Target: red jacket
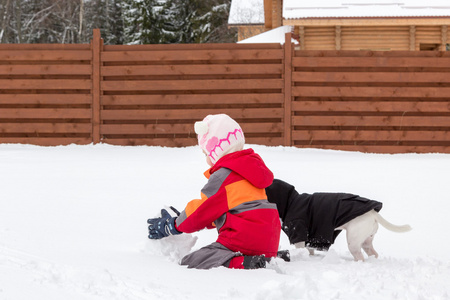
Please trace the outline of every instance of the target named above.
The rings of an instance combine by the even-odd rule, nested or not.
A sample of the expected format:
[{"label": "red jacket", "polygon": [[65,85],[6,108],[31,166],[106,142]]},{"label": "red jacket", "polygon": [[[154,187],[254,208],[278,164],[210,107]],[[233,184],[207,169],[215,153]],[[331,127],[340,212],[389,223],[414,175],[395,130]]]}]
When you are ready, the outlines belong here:
[{"label": "red jacket", "polygon": [[233,251],[240,252],[245,255],[260,255],[264,254],[269,257],[275,257],[278,249],[281,226],[276,205],[268,202],[265,190],[273,181],[273,174],[266,166],[260,156],[250,149],[224,155],[212,168],[205,172],[208,182],[201,191],[201,199],[193,200],[188,203],[185,209],[176,220],[176,226],[179,231],[190,233],[206,228],[217,228],[219,235],[217,241],[224,246]]}]

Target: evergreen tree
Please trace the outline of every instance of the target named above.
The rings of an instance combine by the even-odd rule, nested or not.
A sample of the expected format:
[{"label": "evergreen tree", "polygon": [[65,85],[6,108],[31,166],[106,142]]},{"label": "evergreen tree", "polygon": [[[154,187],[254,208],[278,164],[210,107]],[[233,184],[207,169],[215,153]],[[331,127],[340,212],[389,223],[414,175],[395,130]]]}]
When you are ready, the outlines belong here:
[{"label": "evergreen tree", "polygon": [[201,42],[208,43],[232,43],[236,42],[237,38],[237,33],[236,29],[232,29],[228,28],[228,20],[231,2],[232,1],[212,1],[212,5],[210,8],[209,17],[209,21],[208,25],[204,26],[203,34],[203,38]]},{"label": "evergreen tree", "polygon": [[177,43],[235,42],[237,33],[228,29],[227,25],[228,13],[231,0],[0,0],[0,43],[89,43],[94,28],[100,28],[102,37],[105,44],[142,44]]},{"label": "evergreen tree", "polygon": [[162,25],[165,38],[164,43],[192,43],[195,39],[193,31],[193,26],[192,21],[195,17],[196,13],[196,9],[191,5],[193,3],[189,0],[184,1],[182,0],[169,0],[165,5],[163,10],[161,12],[160,16],[162,20]]},{"label": "evergreen tree", "polygon": [[121,6],[122,1],[118,0],[90,0],[85,3],[84,23],[83,30],[85,42],[88,42],[92,36],[93,29],[99,28],[105,44],[123,44],[124,35],[123,30],[122,5]]},{"label": "evergreen tree", "polygon": [[168,42],[181,43],[196,43],[219,42],[234,42],[236,38],[236,32],[229,30],[227,26],[228,14],[231,0],[211,0],[207,1],[197,0],[170,0],[165,4],[164,14],[162,14],[163,22],[163,28],[166,36],[170,34],[171,38]]},{"label": "evergreen tree", "polygon": [[105,25],[106,32],[105,43],[108,44],[115,44],[119,45],[124,43],[123,23],[121,3],[121,0],[109,0],[110,4],[108,7],[108,17],[107,21]]},{"label": "evergreen tree", "polygon": [[130,44],[157,44],[161,42],[162,38],[162,28],[161,19],[159,14],[164,5],[155,0],[127,0],[123,2],[122,6],[124,17],[124,29],[125,43]]}]

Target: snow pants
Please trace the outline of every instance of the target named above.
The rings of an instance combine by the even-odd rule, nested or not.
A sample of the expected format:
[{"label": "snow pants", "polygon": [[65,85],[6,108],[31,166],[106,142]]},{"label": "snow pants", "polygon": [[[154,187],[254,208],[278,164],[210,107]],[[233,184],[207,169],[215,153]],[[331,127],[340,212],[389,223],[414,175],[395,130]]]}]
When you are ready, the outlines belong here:
[{"label": "snow pants", "polygon": [[222,266],[229,267],[233,267],[230,263],[235,257],[243,259],[242,253],[234,252],[217,242],[211,244],[189,254],[183,257],[180,264],[188,266],[188,268],[203,269],[209,269]]}]

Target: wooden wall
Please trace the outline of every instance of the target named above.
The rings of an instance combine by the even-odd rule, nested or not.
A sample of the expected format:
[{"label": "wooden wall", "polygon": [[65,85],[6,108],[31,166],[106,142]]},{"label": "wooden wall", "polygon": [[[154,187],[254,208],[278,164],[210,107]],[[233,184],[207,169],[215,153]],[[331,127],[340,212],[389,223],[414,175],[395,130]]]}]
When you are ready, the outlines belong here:
[{"label": "wooden wall", "polygon": [[[42,145],[57,145],[99,143],[130,145],[186,146],[197,144],[193,124],[208,114],[227,113],[242,125],[248,144],[280,145],[389,153],[416,152],[450,152],[450,53],[435,51],[293,51],[293,44],[228,44],[103,46],[98,31],[94,31],[94,39],[90,45],[0,45],[0,143],[24,143]],[[291,37],[288,33],[285,40],[290,41]]]},{"label": "wooden wall", "polygon": [[304,32],[304,40],[300,42],[302,50],[317,50],[319,46],[321,50],[336,50],[336,46],[335,35],[336,34],[334,26],[324,26],[322,27],[305,27],[300,30]]},{"label": "wooden wall", "polygon": [[264,25],[252,25],[248,26],[234,26],[232,27],[237,27],[238,31],[238,41],[241,41],[246,39],[257,35],[262,33],[266,31]]},{"label": "wooden wall", "polygon": [[153,45],[131,46],[105,46],[101,56],[101,113],[100,135],[103,142],[114,144],[141,144],[174,146],[195,145],[197,136],[193,131],[193,124],[209,114],[226,113],[238,121],[246,134],[246,140],[250,143],[260,143],[270,145],[282,145],[283,93],[284,83],[283,79],[284,57],[283,50],[279,44],[252,45],[226,44],[202,44],[198,45]]},{"label": "wooden wall", "polygon": [[368,26],[366,27],[342,27],[341,46],[342,44],[341,50],[361,50],[384,51],[398,51],[402,50],[407,51],[410,45],[409,41],[410,37],[410,31],[408,26]]},{"label": "wooden wall", "polygon": [[441,44],[442,36],[442,27],[440,26],[417,26],[416,28],[415,43],[415,50],[417,51],[421,50],[420,45],[421,44]]},{"label": "wooden wall", "polygon": [[403,51],[389,52],[357,51],[296,51],[293,58],[292,87],[292,145],[299,147],[310,147],[385,153],[406,152],[450,152],[450,75],[450,53],[434,51],[422,52]]},{"label": "wooden wall", "polygon": [[436,50],[445,51],[445,45],[450,43],[450,32],[446,26],[295,26],[294,31],[299,37],[300,43],[299,50],[358,50],[381,51],[417,51],[421,50],[421,44],[436,44],[442,46]]},{"label": "wooden wall", "polygon": [[0,143],[23,143],[47,145],[68,144],[72,143],[81,144],[87,144],[92,142],[92,127],[91,123],[92,115],[92,83],[91,79],[92,67],[92,52],[89,45],[28,45],[4,44],[0,47]]}]

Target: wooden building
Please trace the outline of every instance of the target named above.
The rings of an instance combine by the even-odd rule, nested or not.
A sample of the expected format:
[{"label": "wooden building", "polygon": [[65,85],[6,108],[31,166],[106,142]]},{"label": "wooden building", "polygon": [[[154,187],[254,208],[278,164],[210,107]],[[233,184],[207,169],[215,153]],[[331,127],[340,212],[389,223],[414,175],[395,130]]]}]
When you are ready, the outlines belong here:
[{"label": "wooden building", "polygon": [[[450,2],[446,0],[429,0],[425,1],[411,0],[321,0],[309,1],[287,0],[233,0],[230,11],[229,26],[238,27],[239,41],[284,25],[292,26],[293,36],[300,42],[296,49],[307,50],[365,50],[384,51],[395,50],[406,51],[447,50],[450,43]],[[255,11],[255,15],[264,15],[264,17],[250,19],[243,16],[251,15],[250,9]]]},{"label": "wooden building", "polygon": [[265,20],[265,15],[269,15],[264,12],[264,0],[232,0],[231,3],[230,12],[228,22],[229,26],[238,29],[238,41],[244,40],[251,37],[258,35],[264,32],[272,29],[277,27],[266,27]]}]

